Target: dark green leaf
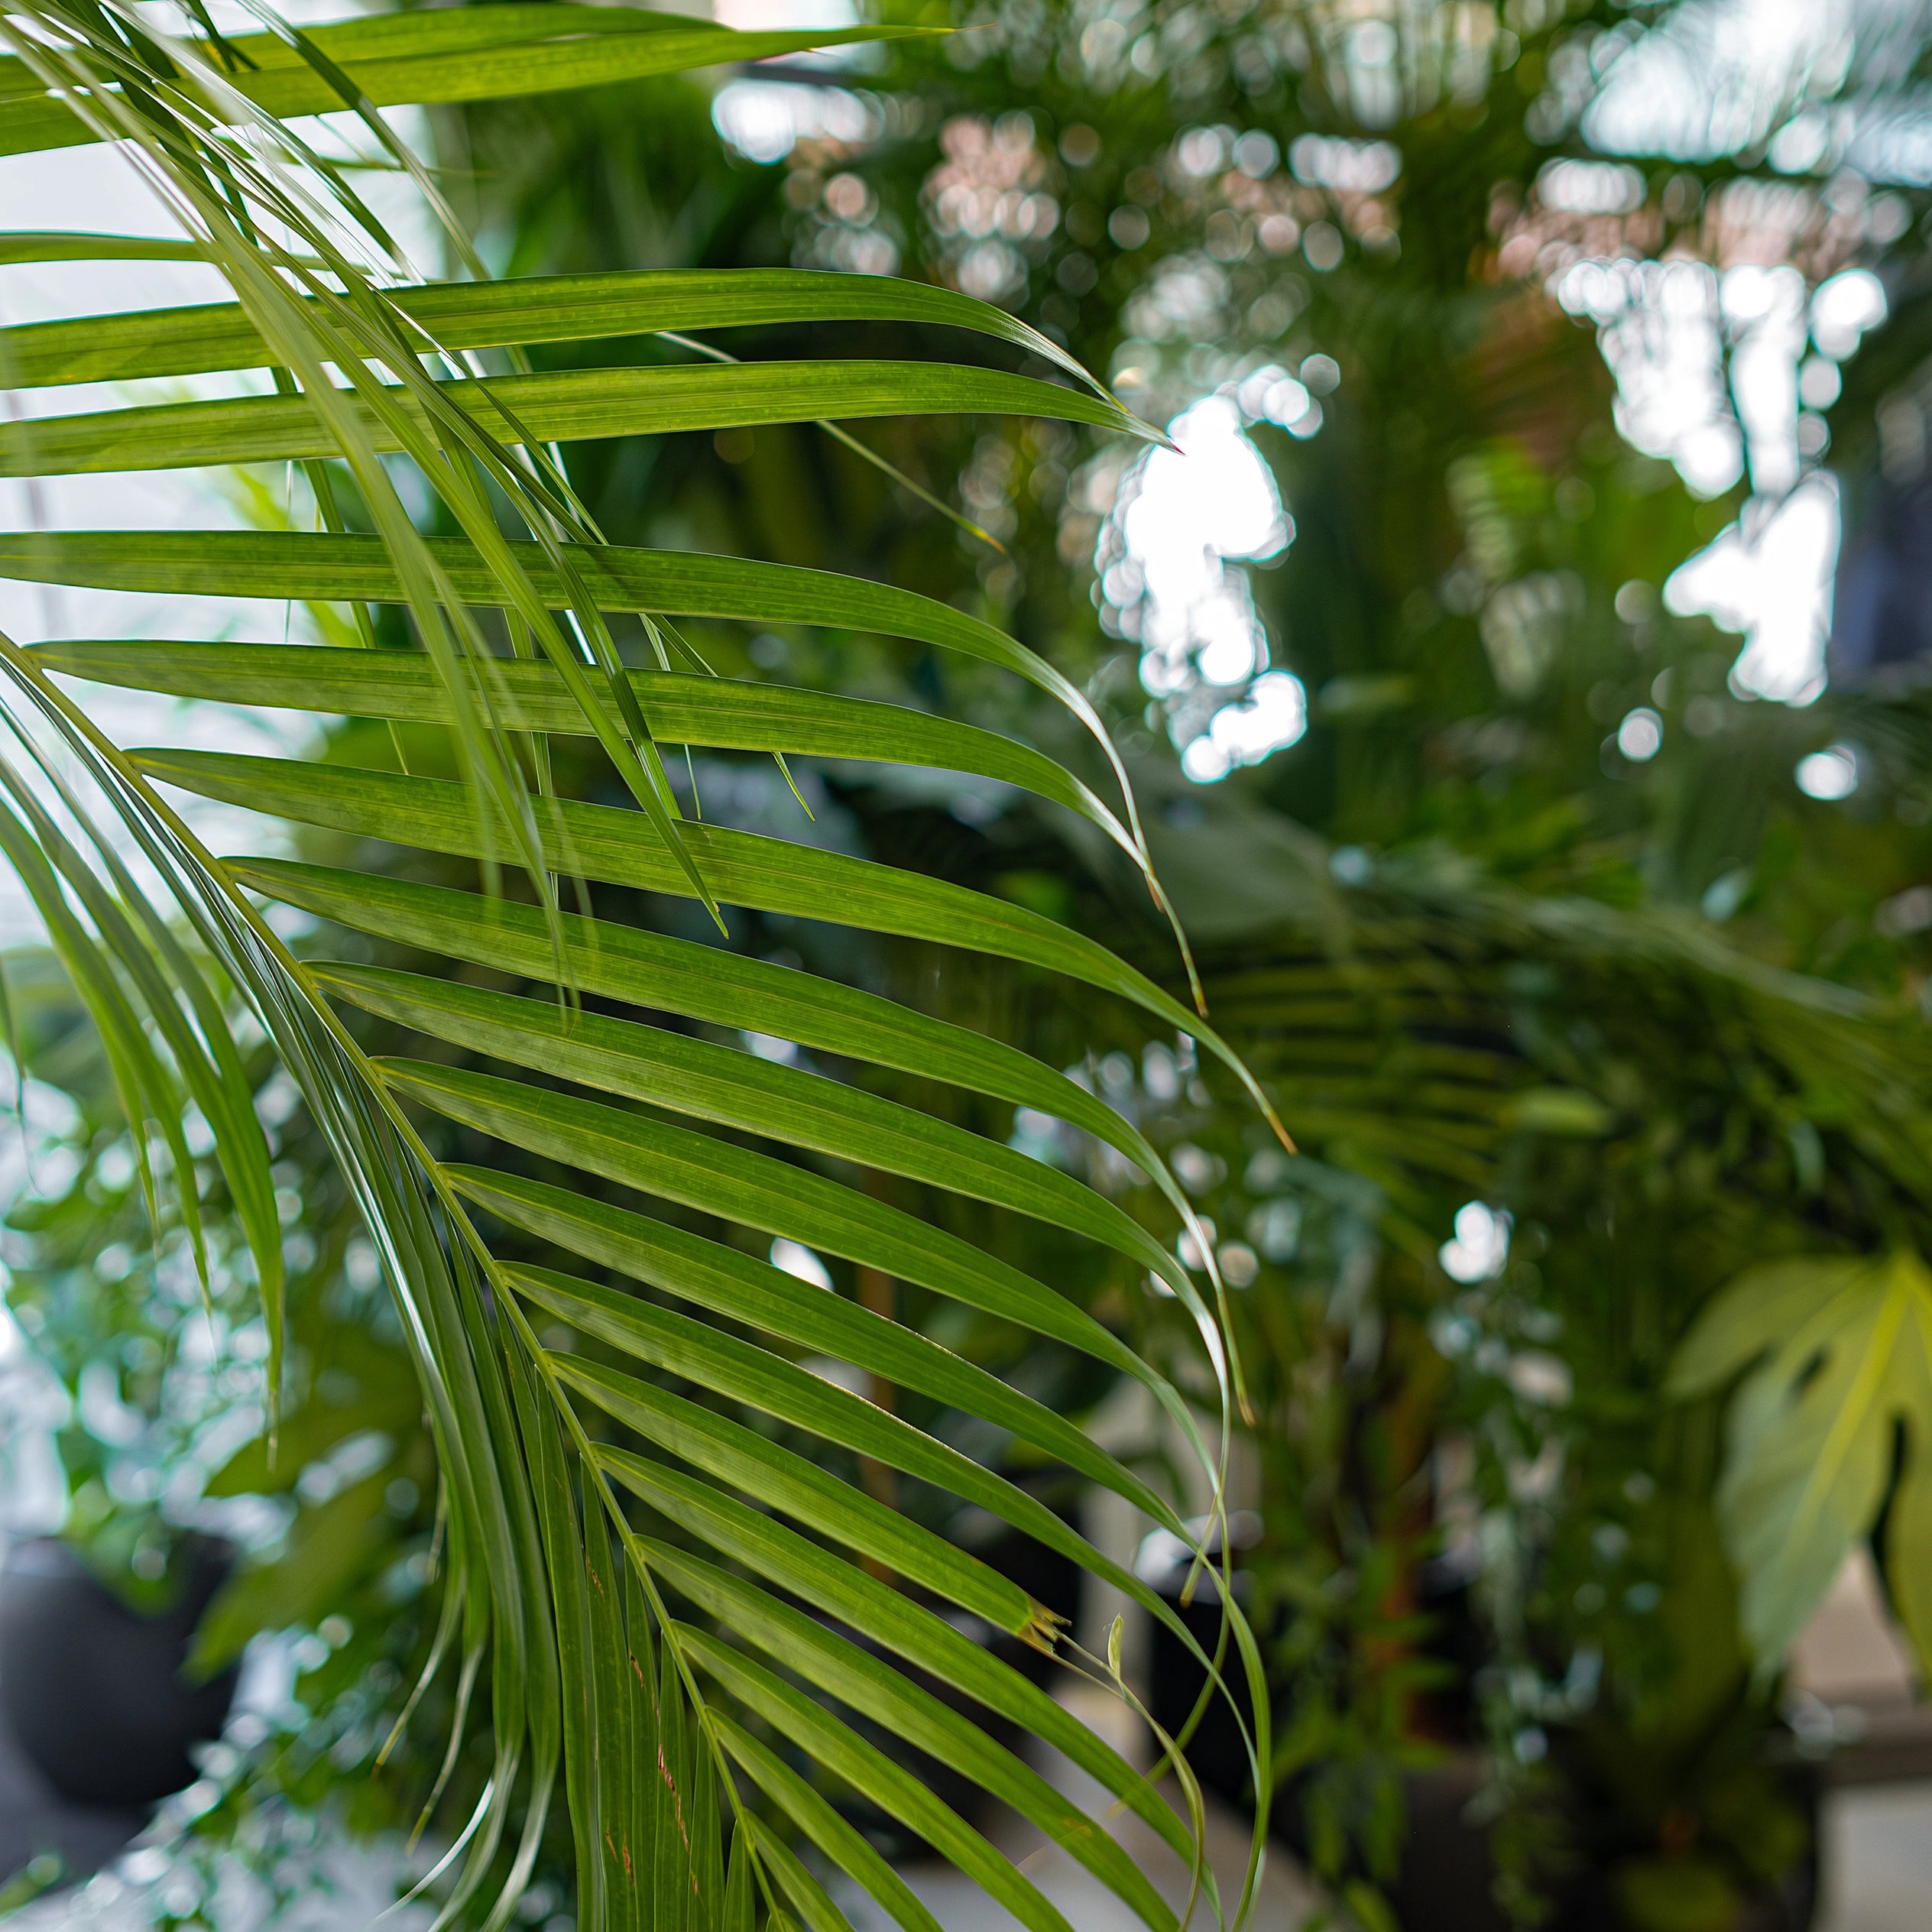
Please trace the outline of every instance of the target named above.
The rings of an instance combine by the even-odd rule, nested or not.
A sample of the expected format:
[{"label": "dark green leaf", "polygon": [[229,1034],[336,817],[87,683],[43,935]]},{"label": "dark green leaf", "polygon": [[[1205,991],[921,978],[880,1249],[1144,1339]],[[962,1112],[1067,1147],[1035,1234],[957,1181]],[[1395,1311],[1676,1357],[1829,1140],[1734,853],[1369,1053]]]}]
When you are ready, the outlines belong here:
[{"label": "dark green leaf", "polygon": [[[689,824],[681,833],[694,862],[721,903],[848,924],[1000,955],[1063,974],[1123,997],[1169,1024],[1220,1047],[1214,1036],[1166,993],[1097,944],[1019,905],[836,853],[709,826]],[[507,848],[509,828],[478,812],[478,799],[457,783],[369,770],[319,767],[232,754],[147,749],[130,754],[147,776],[208,797],[365,837],[392,839],[406,831],[409,844],[481,858]],[[689,896],[686,877],[639,814],[610,807],[541,799],[531,801],[550,867],[563,874]]]},{"label": "dark green leaf", "polygon": [[1063,1342],[1140,1377],[1152,1373],[1105,1327],[1029,1276],[899,1211],[798,1167],[647,1117],[491,1076],[413,1062],[384,1062],[382,1072],[392,1087],[477,1130],[624,1185],[876,1268]]},{"label": "dark green leaf", "polygon": [[[1050,1616],[1017,1587],[987,1566],[763,1436],[652,1384],[595,1363],[567,1357],[552,1358],[554,1373],[626,1425],[720,1481],[760,1496],[766,1503],[955,1602],[1011,1635],[1042,1638],[1052,1627]],[[626,1483],[635,1474],[647,1495],[653,1467],[620,1450],[606,1450],[601,1457],[605,1467]]]},{"label": "dark green leaf", "polygon": [[694,1629],[680,1629],[680,1643],[702,1668],[778,1731],[887,1813],[913,1828],[1034,1932],[1075,1932],[1066,1920],[1010,1862],[920,1783],[832,1717],[812,1699],[742,1655]]},{"label": "dark green leaf", "polygon": [[[709,1310],[832,1359],[851,1363],[893,1383],[988,1421],[1130,1500],[1152,1519],[1181,1528],[1169,1505],[1065,1417],[913,1331],[835,1295],[799,1291],[795,1278],[768,1263],[692,1233],[534,1180],[477,1168],[452,1166],[446,1171],[462,1192],[503,1220]],[[595,1317],[588,1308],[565,1319],[587,1329]],[[1097,1560],[1081,1545],[1082,1561]]]}]

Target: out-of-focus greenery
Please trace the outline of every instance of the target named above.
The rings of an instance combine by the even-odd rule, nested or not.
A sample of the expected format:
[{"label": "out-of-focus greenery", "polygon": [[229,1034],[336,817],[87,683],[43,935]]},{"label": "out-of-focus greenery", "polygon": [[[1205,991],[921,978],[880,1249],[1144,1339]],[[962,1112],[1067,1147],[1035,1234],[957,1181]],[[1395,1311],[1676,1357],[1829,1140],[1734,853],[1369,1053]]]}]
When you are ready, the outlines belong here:
[{"label": "out-of-focus greenery", "polygon": [[[170,1809],[181,1832],[155,1923],[195,1921],[238,1850],[252,1884],[297,1896],[317,1881],[309,1847],[323,1817],[360,1833],[408,1830],[430,1791],[452,1713],[446,1684],[415,1706],[416,1742],[381,1775],[370,1775],[429,1647],[441,1548],[436,1473],[412,1367],[368,1246],[297,1092],[255,1042],[256,1104],[271,1136],[288,1276],[289,1358],[272,1460],[264,1427],[265,1334],[251,1269],[198,1120],[189,1123],[189,1145],[199,1159],[210,1269],[205,1289],[178,1220],[151,1220],[96,1035],[53,960],[20,950],[7,956],[5,975],[26,1084],[7,1130],[20,1185],[0,1232],[18,1376],[38,1371],[55,1399],[8,1417],[10,1508],[31,1512],[14,1528],[59,1532],[111,1590],[141,1609],[164,1606],[185,1586],[191,1545],[214,1538],[232,1550],[234,1565],[198,1626],[191,1672],[227,1671],[257,1634],[275,1638],[220,1740],[197,1749],[200,1781]],[[50,1431],[66,1496],[31,1483],[21,1438],[37,1426]]]},{"label": "out-of-focus greenery", "polygon": [[[1423,877],[1353,895],[1344,922],[1264,935],[1212,962],[1210,997],[1310,1123],[1302,1162],[1229,1130],[1221,1110],[1130,1094],[1166,1125],[1207,1213],[1250,1255],[1254,1281],[1237,1303],[1257,1386],[1264,1583],[1284,1618],[1279,1652],[1290,1715],[1277,1763],[1302,1791],[1311,1841],[1337,1861],[1350,1834],[1375,1876],[1392,1879],[1388,1780],[1483,1723],[1497,1751],[1505,1883],[1522,1905],[1574,1867],[1616,1875],[1635,1923],[1646,1923],[1646,1887],[1686,1873],[1729,1903],[1784,1873],[1806,1846],[1797,1788],[1778,1771],[1776,1665],[1885,1495],[1900,1413],[1922,1414],[1909,1321],[1896,1340],[1833,1324],[1842,1377],[1801,1436],[1798,1403],[1773,1402],[1765,1467],[1726,1474],[1720,1404],[1678,1401],[1672,1367],[1699,1312],[1754,1263],[1925,1244],[1924,1042],[1814,981],[1779,981],[1663,919],[1496,890],[1445,890]],[[1894,1516],[1885,1561],[1900,1588],[1918,1560]],[[1766,1344],[1750,1333],[1699,1391],[1708,1397]],[[1843,1402],[1844,1381],[1875,1369],[1886,1385],[1869,1403]],[[1844,1470],[1820,1433],[1833,1425],[1858,1432]],[[1791,1560],[1793,1516],[1810,1517],[1812,1548]],[[1777,1311],[1801,1342],[1802,1289]],[[1455,1240],[1438,1256],[1438,1235],[1459,1200]]]},{"label": "out-of-focus greenery", "polygon": [[[216,1212],[206,1284],[196,1269],[185,1229],[151,1220],[96,1035],[50,959],[21,952],[6,968],[28,1088],[17,1127],[22,1189],[5,1220],[9,1311],[36,1356],[74,1396],[57,1444],[70,1489],[63,1530],[105,1579],[141,1602],[166,1593],[184,1534],[213,1535],[248,1548],[329,1549],[327,1577],[308,1585],[285,1570],[287,1600],[271,1605],[260,1598],[267,1569],[236,1574],[205,1629],[199,1668],[225,1668],[255,1631],[314,1622],[367,1571],[376,1521],[428,1527],[435,1480],[395,1314],[379,1294],[373,1258],[290,1085],[262,1063],[256,1104],[274,1137],[296,1349],[271,1455],[264,1428],[265,1338],[245,1246],[225,1217],[219,1178],[204,1172],[203,1193]],[[339,1506],[348,1495],[374,1499],[351,1525]],[[205,1159],[206,1135],[191,1121],[190,1148]]]}]

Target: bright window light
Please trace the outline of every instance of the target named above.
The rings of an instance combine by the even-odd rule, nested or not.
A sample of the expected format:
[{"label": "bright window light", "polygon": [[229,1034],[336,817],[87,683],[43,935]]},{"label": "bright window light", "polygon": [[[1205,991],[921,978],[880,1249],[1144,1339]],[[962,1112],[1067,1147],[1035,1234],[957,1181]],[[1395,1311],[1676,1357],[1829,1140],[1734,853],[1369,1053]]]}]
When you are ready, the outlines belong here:
[{"label": "bright window light", "polygon": [[1438,1259],[1445,1272],[1458,1282],[1470,1285],[1496,1277],[1506,1263],[1513,1221],[1509,1213],[1473,1200],[1460,1207],[1455,1217],[1454,1237],[1439,1249]]},{"label": "bright window light", "polygon": [[1661,747],[1663,732],[1661,719],[1657,712],[1646,706],[1632,710],[1620,723],[1616,736],[1617,747],[1624,757],[1635,762],[1645,762],[1654,757]]},{"label": "bright window light", "polygon": [[827,138],[854,145],[877,138],[882,125],[876,109],[858,96],[844,89],[744,79],[729,83],[713,98],[712,117],[717,131],[729,146],[755,164],[770,164],[784,160],[800,138]]},{"label": "bright window light", "polygon": [[1888,315],[1888,303],[1882,283],[1868,269],[1846,270],[1826,280],[1813,294],[1810,306],[1811,336],[1821,354],[1840,362],[1847,359],[1859,347],[1863,334],[1882,323]]},{"label": "bright window light", "polygon": [[1544,206],[1583,214],[1603,215],[1627,213],[1643,205],[1648,191],[1645,177],[1639,170],[1627,164],[1573,159],[1558,159],[1546,164],[1536,177],[1537,196]]},{"label": "bright window light", "polygon": [[770,1252],[771,1263],[783,1272],[808,1284],[829,1291],[833,1287],[831,1277],[822,1259],[810,1248],[790,1238],[780,1237],[773,1241]]},{"label": "bright window light", "polygon": [[1305,733],[1307,720],[1306,692],[1299,679],[1285,671],[1270,671],[1255,680],[1244,700],[1222,708],[1214,714],[1207,731],[1188,744],[1182,757],[1184,772],[1196,783],[1217,783],[1237,765],[1252,765],[1297,741]]},{"label": "bright window light", "polygon": [[1811,754],[1798,762],[1794,775],[1799,788],[1810,797],[1830,802],[1847,798],[1856,790],[1859,782],[1858,759],[1852,747],[1840,744]]},{"label": "bright window light", "polygon": [[1151,452],[1126,481],[1101,543],[1104,592],[1120,611],[1123,630],[1143,643],[1143,681],[1156,696],[1176,692],[1198,678],[1210,684],[1234,686],[1266,663],[1266,647],[1244,575],[1227,567],[1233,561],[1272,558],[1285,549],[1292,534],[1270,471],[1243,431],[1241,410],[1233,398],[1217,394],[1195,404],[1169,426],[1176,449]]},{"label": "bright window light", "polygon": [[[1392,185],[1402,171],[1402,152],[1391,143],[1380,141],[1363,141],[1309,134],[1297,138],[1289,150],[1290,167],[1298,179],[1310,183],[1364,194],[1378,193]],[[1386,28],[1385,23],[1371,22],[1370,26]]]},{"label": "bright window light", "polygon": [[1830,590],[1840,540],[1837,491],[1830,478],[1815,473],[1765,516],[1733,526],[1672,573],[1663,587],[1664,603],[1675,615],[1707,614],[1722,629],[1744,633],[1746,643],[1731,673],[1731,684],[1738,694],[1801,705],[1810,703],[1823,689]]},{"label": "bright window light", "polygon": [[1165,707],[1185,774],[1196,783],[1214,783],[1238,767],[1256,763],[1305,735],[1308,717],[1305,687],[1290,672],[1268,669],[1269,647],[1242,562],[1271,560],[1292,542],[1294,532],[1269,467],[1245,432],[1249,422],[1269,420],[1302,437],[1318,429],[1322,413],[1308,385],[1272,365],[1195,404],[1168,426],[1177,449],[1151,451],[1123,479],[1096,543],[1100,598],[1108,627],[1141,644],[1141,682]]}]

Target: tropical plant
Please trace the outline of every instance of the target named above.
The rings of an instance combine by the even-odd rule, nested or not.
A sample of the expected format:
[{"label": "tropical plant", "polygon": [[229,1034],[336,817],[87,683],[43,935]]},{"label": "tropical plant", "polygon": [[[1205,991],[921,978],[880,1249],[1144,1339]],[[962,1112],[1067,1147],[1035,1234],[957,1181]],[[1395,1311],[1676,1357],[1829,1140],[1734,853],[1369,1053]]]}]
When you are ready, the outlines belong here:
[{"label": "tropical plant", "polygon": [[[1034,413],[1146,434],[1062,349],[1001,312],[941,289],[789,271],[429,283],[287,117],[343,108],[446,219],[436,180],[382,122],[400,102],[583,86],[803,49],[851,34],[734,34],[627,8],[505,5],[410,12],[300,31],[255,8],[264,31],[224,36],[197,7],[167,32],[135,6],[34,3],[8,15],[0,146],[16,153],[111,139],[181,222],[179,244],[71,234],[14,238],[11,258],[135,259],[164,248],[215,264],[232,303],[15,327],[0,338],[15,387],[267,370],[276,393],[31,417],[0,427],[0,473],[44,476],[213,464],[299,464],[322,528],[300,533],[20,533],[0,540],[0,570],[46,582],[156,591],[218,579],[228,592],[349,605],[358,642],[337,647],[104,641],[0,648],[17,752],[0,764],[0,841],[96,1027],[157,1217],[171,1214],[205,1273],[212,1204],[231,1207],[251,1255],[266,1320],[267,1470],[300,1420],[277,1413],[286,1347],[282,1237],[264,1135],[235,1031],[245,1012],[271,1042],[338,1164],[401,1312],[446,1503],[446,1581],[426,1681],[460,1652],[461,1710],[486,1667],[493,1767],[431,1879],[455,1870],[439,1919],[501,1925],[536,1856],[560,1775],[575,1844],[579,1921],[586,1927],[841,1922],[798,1843],[906,1924],[933,1922],[828,1795],[855,1793],[971,1873],[1025,1924],[1065,1931],[1027,1875],[870,1742],[867,1726],[896,1735],[1011,1804],[1148,1923],[1173,1926],[1154,1880],[1047,1782],[913,1674],[1058,1746],[1165,1843],[1197,1890],[1214,1894],[1198,1838],[1142,1773],[963,1632],[958,1613],[1117,1684],[1118,1659],[1080,1655],[1056,1619],[1012,1582],[865,1490],[773,1438],[780,1428],[951,1493],[1118,1587],[1217,1667],[1260,1664],[1238,1613],[1211,1659],[1131,1574],[1000,1472],[801,1365],[822,1357],[986,1421],[1030,1457],[1063,1466],[1198,1541],[1172,1504],[1048,1406],[873,1308],[802,1282],[720,1237],[436,1149],[442,1122],[673,1204],[717,1230],[757,1230],[975,1309],[1139,1380],[1220,1490],[1220,1463],[1172,1383],[1075,1302],[990,1253],[874,1198],[867,1174],[907,1176],[1132,1257],[1192,1311],[1226,1419],[1235,1398],[1217,1317],[1172,1248],[1104,1195],[939,1116],[867,1092],[867,1067],[897,1070],[1056,1116],[1137,1164],[1200,1237],[1188,1197],[1137,1133],[1073,1081],[996,1039],[867,991],[597,916],[599,883],[687,900],[727,933],[733,905],[926,942],[1067,977],[1199,1041],[1273,1118],[1259,1089],[1189,1007],[1048,917],[938,880],[685,817],[664,744],[939,766],[1016,785],[1092,825],[1162,900],[1130,796],[1107,805],[1024,744],[903,708],[715,677],[677,626],[681,619],[874,632],[976,659],[1031,682],[1104,739],[1088,701],[1049,665],[978,619],[875,581],[609,544],[574,493],[558,445],[625,436],[921,411]],[[980,332],[1034,357],[1043,375],[929,363],[709,361],[531,373],[522,351],[536,343],[760,322],[909,318]],[[56,676],[387,721],[393,769],[116,747]],[[168,802],[161,786],[471,862],[481,892],[339,867],[216,857]],[[548,1000],[432,975],[297,957],[263,912],[263,898],[442,958],[549,983]],[[517,1071],[371,1055],[344,1008]],[[533,1236],[637,1287],[507,1263],[492,1230]],[[588,798],[557,785],[553,736],[590,741]],[[455,776],[412,769],[404,750],[421,726],[446,731]],[[455,534],[430,538],[407,511],[398,466],[425,485]],[[378,648],[377,606],[404,611],[415,648]],[[654,669],[625,659],[612,614],[632,614]],[[724,1043],[744,1036],[792,1042],[805,1065]],[[206,1170],[190,1136],[198,1114],[212,1133]],[[347,489],[374,533],[349,533]]]}]

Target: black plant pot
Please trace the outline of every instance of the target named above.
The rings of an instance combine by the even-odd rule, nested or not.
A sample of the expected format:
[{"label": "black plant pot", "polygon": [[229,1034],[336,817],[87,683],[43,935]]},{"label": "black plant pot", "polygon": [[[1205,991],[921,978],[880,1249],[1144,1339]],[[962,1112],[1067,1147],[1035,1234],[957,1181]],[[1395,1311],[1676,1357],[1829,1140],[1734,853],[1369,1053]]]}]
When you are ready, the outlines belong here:
[{"label": "black plant pot", "polygon": [[205,1684],[192,1684],[180,1674],[195,1626],[232,1564],[226,1546],[197,1538],[182,1552],[186,1576],[177,1600],[161,1613],[143,1616],[115,1597],[63,1543],[48,1538],[21,1544],[8,1553],[0,1574],[0,1710],[24,1755],[62,1797],[94,1807],[147,1804],[186,1786],[195,1776],[188,1747],[219,1736],[233,1695],[236,1673],[232,1670]]}]

